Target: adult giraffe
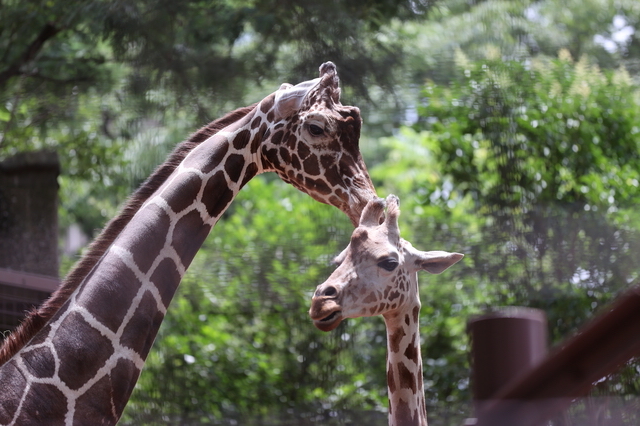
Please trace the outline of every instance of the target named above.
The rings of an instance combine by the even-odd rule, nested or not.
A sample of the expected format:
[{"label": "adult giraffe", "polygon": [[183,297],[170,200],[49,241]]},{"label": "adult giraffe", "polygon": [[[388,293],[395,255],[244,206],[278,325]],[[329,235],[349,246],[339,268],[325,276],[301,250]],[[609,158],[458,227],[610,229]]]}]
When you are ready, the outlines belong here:
[{"label": "adult giraffe", "polygon": [[294,85],[287,84],[255,105],[235,111],[201,129],[180,145],[132,197],[119,215],[108,224],[56,293],[40,308],[31,313],[21,327],[7,339],[0,352],[0,425],[45,424],[115,424],[120,417],[137,380],[169,304],[185,271],[212,228],[238,192],[254,175],[273,170],[284,180],[317,200],[341,208],[355,225],[365,204],[376,195],[358,148],[361,120],[358,108],[341,105],[339,82],[334,64],[327,62],[320,67],[320,78]]},{"label": "adult giraffe", "polygon": [[397,197],[390,195],[386,201],[388,207],[385,222],[379,224],[385,205],[385,199],[374,199],[367,204],[358,227],[353,231],[349,246],[335,259],[340,265],[324,283],[318,286],[312,299],[310,315],[317,327],[324,331],[334,330],[344,318],[383,315],[387,332],[387,373],[390,426],[427,426],[427,419],[423,383],[419,327],[419,312],[421,307],[417,278],[417,270],[439,274],[462,258],[463,254],[440,251],[421,252],[417,250],[408,242],[400,237],[397,220],[400,212]]}]

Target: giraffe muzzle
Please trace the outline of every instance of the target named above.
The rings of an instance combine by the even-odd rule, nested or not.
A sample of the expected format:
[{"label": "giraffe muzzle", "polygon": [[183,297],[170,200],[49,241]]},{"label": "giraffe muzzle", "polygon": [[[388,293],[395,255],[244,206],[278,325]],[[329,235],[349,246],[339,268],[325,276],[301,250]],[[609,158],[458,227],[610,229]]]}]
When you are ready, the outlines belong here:
[{"label": "giraffe muzzle", "polygon": [[341,307],[334,299],[323,297],[313,297],[309,314],[315,326],[319,329],[326,332],[335,329],[341,322],[343,318]]},{"label": "giraffe muzzle", "polygon": [[335,311],[330,314],[322,319],[314,320],[313,322],[316,327],[322,331],[328,332],[334,329],[341,323],[343,318],[341,311]]}]

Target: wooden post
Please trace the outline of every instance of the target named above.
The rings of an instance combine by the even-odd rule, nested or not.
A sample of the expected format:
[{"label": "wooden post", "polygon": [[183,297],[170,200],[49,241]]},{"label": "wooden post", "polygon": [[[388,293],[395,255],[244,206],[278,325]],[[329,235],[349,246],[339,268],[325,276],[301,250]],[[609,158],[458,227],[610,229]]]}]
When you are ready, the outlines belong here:
[{"label": "wooden post", "polygon": [[532,368],[545,358],[547,351],[547,322],[545,313],[540,310],[521,307],[502,307],[490,313],[472,318],[468,322],[467,329],[471,342],[471,382],[476,416],[480,417],[485,407],[505,385]]}]

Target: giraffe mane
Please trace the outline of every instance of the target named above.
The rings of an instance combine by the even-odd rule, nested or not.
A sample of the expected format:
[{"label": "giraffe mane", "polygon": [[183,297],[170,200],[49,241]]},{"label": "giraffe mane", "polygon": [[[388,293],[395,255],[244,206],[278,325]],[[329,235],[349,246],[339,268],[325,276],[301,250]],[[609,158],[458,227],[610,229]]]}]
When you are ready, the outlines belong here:
[{"label": "giraffe mane", "polygon": [[201,143],[225,127],[245,116],[255,108],[257,104],[235,110],[201,128],[176,147],[164,163],[160,165],[134,193],[130,196],[118,215],[111,219],[90,245],[87,251],[67,275],[57,290],[40,306],[31,310],[22,322],[0,345],[0,366],[13,357],[31,338],[35,336],[58,311],[85,278],[142,205],[166,180],[182,161],[188,153]]}]

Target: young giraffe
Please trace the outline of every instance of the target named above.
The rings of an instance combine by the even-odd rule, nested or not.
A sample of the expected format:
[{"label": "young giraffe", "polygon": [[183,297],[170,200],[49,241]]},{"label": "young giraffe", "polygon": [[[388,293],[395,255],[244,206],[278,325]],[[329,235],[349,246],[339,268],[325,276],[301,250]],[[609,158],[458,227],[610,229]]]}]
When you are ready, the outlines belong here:
[{"label": "young giraffe", "polygon": [[285,181],[320,201],[336,206],[346,213],[354,224],[367,201],[377,196],[358,149],[361,121],[358,108],[340,105],[340,92],[335,66],[329,62],[320,66],[320,78],[294,85],[286,84],[254,106],[238,110],[202,129],[180,146],[131,198],[121,214],[111,221],[61,287],[43,307],[31,313],[20,329],[8,338],[0,351],[0,425],[48,424],[115,424],[123,412],[171,300],[185,271],[208,234],[242,186],[259,173],[273,170]]},{"label": "young giraffe", "polygon": [[352,234],[349,246],[335,259],[339,266],[324,283],[318,286],[312,299],[310,315],[319,330],[328,331],[335,329],[344,318],[382,315],[385,321],[387,333],[387,370],[389,409],[389,426],[427,425],[426,409],[424,396],[419,329],[419,313],[421,305],[417,279],[418,269],[439,274],[461,259],[463,254],[440,251],[421,252],[417,250],[408,242],[400,238],[398,226],[399,202],[397,197],[391,195],[387,197],[387,217],[381,225],[379,219],[384,212],[385,202],[382,198],[371,200],[364,209],[359,225]]}]

